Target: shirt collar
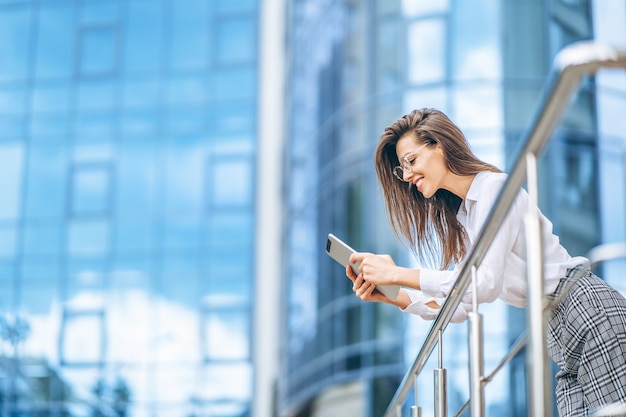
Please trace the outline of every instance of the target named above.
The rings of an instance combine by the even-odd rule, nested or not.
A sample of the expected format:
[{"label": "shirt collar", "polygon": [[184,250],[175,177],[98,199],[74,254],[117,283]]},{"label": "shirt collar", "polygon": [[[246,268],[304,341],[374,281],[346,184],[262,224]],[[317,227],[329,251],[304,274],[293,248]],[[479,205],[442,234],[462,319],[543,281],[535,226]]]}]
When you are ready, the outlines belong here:
[{"label": "shirt collar", "polygon": [[478,200],[480,192],[482,185],[487,178],[490,172],[488,171],[482,171],[477,173],[472,182],[464,200],[463,199],[463,203],[465,210],[469,212],[470,206]]}]

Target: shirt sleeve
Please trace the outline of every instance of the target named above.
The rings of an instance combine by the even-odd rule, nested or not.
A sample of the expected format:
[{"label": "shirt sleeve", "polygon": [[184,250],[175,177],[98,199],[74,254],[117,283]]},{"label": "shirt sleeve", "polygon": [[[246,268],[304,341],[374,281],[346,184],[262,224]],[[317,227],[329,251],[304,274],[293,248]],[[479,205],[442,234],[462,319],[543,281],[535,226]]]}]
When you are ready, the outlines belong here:
[{"label": "shirt sleeve", "polygon": [[[426,320],[434,320],[439,313],[441,309],[436,309],[428,306],[427,303],[434,301],[439,305],[443,305],[445,298],[435,298],[427,296],[421,291],[405,288],[405,290],[411,301],[411,303],[405,308],[400,310],[417,315]],[[455,311],[451,320],[453,323],[461,323],[467,318],[472,306],[462,301]]]},{"label": "shirt sleeve", "polygon": [[[523,229],[523,221],[528,205],[528,196],[525,190],[521,189],[517,196],[476,272],[477,284],[477,299],[479,303],[495,301],[501,293],[503,286],[503,281],[506,271],[506,262],[510,259],[515,243]],[[498,196],[504,181],[498,183],[486,182],[479,192],[480,197],[475,203],[471,217],[468,213],[468,224],[463,224],[471,242],[475,242],[478,238],[484,224]],[[420,270],[420,287],[424,294],[435,298],[447,297],[451,290],[463,265],[463,261],[451,271]],[[471,292],[473,288],[469,285],[462,302],[471,304],[472,300]],[[473,249],[468,248],[468,253]]]}]

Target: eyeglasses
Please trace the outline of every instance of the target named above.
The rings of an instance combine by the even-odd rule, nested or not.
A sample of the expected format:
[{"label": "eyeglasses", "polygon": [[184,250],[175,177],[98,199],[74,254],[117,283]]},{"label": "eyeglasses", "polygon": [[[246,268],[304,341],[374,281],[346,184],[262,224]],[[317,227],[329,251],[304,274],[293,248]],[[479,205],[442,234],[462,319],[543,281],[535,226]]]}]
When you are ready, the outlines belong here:
[{"label": "eyeglasses", "polygon": [[406,182],[404,178],[404,173],[409,173],[415,160],[415,154],[424,148],[429,143],[425,143],[417,149],[413,151],[408,153],[401,158],[400,159],[400,164],[392,169],[393,173],[395,177],[401,181]]}]

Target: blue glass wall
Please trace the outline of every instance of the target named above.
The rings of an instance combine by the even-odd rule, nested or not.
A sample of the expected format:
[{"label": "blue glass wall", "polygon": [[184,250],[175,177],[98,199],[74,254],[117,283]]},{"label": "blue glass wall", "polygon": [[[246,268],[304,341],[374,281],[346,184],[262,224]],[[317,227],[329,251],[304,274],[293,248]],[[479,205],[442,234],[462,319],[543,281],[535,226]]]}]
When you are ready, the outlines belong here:
[{"label": "blue glass wall", "polygon": [[3,415],[29,415],[36,410],[75,415],[246,415],[250,409],[253,371],[251,357],[255,188],[257,117],[258,5],[256,0],[105,0],[23,1],[0,1],[0,329],[0,409]]}]

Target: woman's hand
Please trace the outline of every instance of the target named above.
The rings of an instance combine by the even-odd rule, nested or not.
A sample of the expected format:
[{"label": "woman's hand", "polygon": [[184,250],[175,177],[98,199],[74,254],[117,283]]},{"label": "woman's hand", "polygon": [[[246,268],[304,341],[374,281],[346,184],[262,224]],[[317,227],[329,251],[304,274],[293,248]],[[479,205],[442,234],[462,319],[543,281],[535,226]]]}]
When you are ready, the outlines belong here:
[{"label": "woman's hand", "polygon": [[346,268],[346,274],[349,279],[353,282],[353,290],[358,297],[363,301],[380,302],[384,302],[394,304],[391,300],[381,293],[382,292],[377,291],[375,285],[365,281],[362,274],[356,275],[349,264]]},{"label": "woman's hand", "polygon": [[360,262],[359,271],[365,281],[368,283],[376,285],[395,285],[394,278],[398,270],[398,268],[390,255],[379,255],[363,252],[352,253],[350,260],[351,264]]},{"label": "woman's hand", "polygon": [[402,267],[397,266],[390,255],[380,255],[363,252],[355,252],[350,257],[350,263],[360,263],[359,268],[360,275],[362,275],[365,282],[376,285],[396,285],[421,290],[420,283],[420,270]]}]

